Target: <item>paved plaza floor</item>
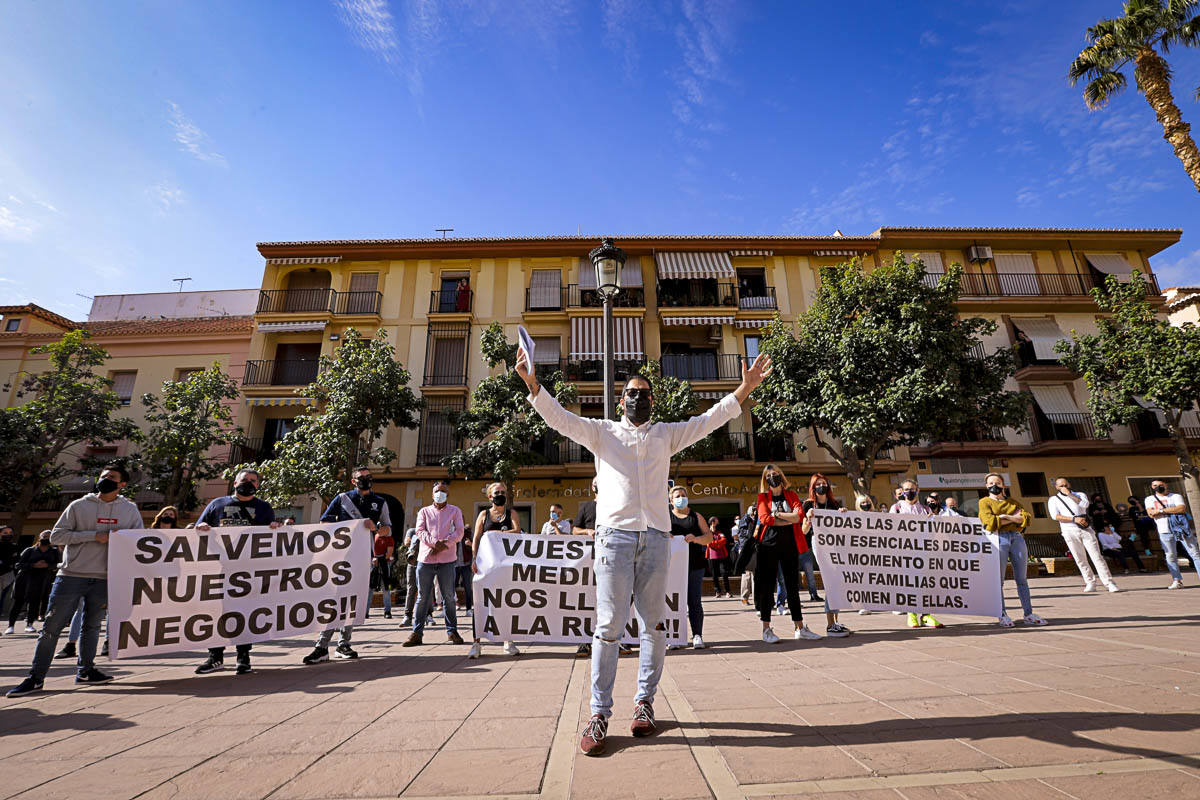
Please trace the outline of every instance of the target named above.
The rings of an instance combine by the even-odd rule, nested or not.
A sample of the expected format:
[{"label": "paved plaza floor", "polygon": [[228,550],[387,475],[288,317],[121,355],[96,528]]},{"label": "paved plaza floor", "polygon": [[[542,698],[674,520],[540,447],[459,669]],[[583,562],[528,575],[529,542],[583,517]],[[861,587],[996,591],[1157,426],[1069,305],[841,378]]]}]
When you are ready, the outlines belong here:
[{"label": "paved plaza floor", "polygon": [[[587,711],[589,664],[562,646],[527,647],[520,657],[506,657],[493,645],[478,662],[465,659],[467,647],[448,644],[441,626],[427,630],[425,648],[404,649],[396,620],[373,619],[355,634],[360,660],[300,666],[311,643],[295,640],[256,646],[252,675],[192,675],[200,653],[98,664],[119,678],[106,686],[74,688],[70,665],[56,661],[42,694],[0,702],[0,798],[199,798],[291,800],[348,797],[674,798],[829,797],[844,800],[925,800],[929,798],[1200,798],[1200,592],[1194,573],[1183,591],[1167,591],[1163,574],[1118,578],[1126,592],[1083,595],[1076,577],[1032,580],[1035,608],[1052,623],[1047,628],[1003,630],[987,620],[948,617],[946,630],[908,630],[894,614],[843,615],[856,634],[847,639],[763,644],[755,616],[737,600],[706,600],[708,651],[671,651],[655,707],[661,731],[649,740],[628,736],[637,657],[622,657],[608,755],[593,759],[578,754],[578,735]],[[0,678],[14,686],[28,670],[34,635],[0,637]],[[820,604],[805,604],[813,629],[825,630]],[[1010,609],[1017,602],[1010,582],[1006,587]]]}]

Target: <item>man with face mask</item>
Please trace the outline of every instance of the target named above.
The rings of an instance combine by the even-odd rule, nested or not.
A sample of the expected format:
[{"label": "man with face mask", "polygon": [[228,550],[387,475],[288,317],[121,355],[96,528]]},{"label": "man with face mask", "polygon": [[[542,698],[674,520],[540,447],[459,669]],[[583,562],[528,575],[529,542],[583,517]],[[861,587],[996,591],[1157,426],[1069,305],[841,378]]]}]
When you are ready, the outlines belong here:
[{"label": "man with face mask", "polygon": [[64,548],[63,558],[52,587],[45,623],[39,636],[30,675],[19,685],[7,693],[10,698],[40,691],[52,661],[60,634],[68,624],[82,597],[84,604],[84,620],[75,679],[76,684],[96,684],[109,682],[113,678],[94,668],[100,628],[107,602],[107,568],[109,536],[113,531],[144,528],[141,515],[134,503],[120,495],[130,476],[123,466],[111,464],[101,469],[95,492],[87,494],[68,505],[50,532],[49,544]]},{"label": "man with face mask", "polygon": [[[280,527],[271,505],[256,497],[261,481],[259,474],[253,469],[242,469],[234,478],[234,494],[212,500],[202,513],[195,527],[196,531],[207,532],[213,527],[233,527],[268,526],[273,529]],[[209,648],[209,658],[195,669],[195,674],[209,674],[223,669],[223,659],[225,647]],[[236,644],[236,675],[248,674],[252,671],[250,660],[251,644]]]},{"label": "man with face mask", "polygon": [[529,402],[550,427],[594,453],[598,487],[595,542],[596,594],[596,630],[592,645],[592,716],[581,735],[580,748],[585,755],[598,755],[604,752],[618,657],[618,644],[626,626],[632,594],[639,622],[640,642],[638,689],[631,731],[635,736],[649,736],[656,731],[652,704],[661,675],[666,648],[665,599],[671,532],[668,509],[664,501],[671,456],[741,415],[741,405],[770,372],[770,356],[760,355],[749,369],[743,361],[741,385],[708,411],[683,423],[652,422],[653,390],[648,379],[637,374],[627,381],[619,403],[625,415],[620,421],[588,419],[567,412],[549,392],[543,392],[525,353],[519,354],[515,369],[529,389]]},{"label": "man with face mask", "polygon": [[563,517],[563,508],[559,503],[554,503],[550,505],[549,518],[543,525],[540,532],[543,535],[567,534],[571,533],[572,529],[571,522]]},{"label": "man with face mask", "polygon": [[440,480],[433,484],[433,503],[420,509],[417,516],[416,537],[420,544],[416,574],[418,588],[413,631],[402,647],[423,646],[423,632],[433,607],[434,582],[437,582],[443,600],[444,617],[449,641],[454,644],[464,644],[463,640],[457,629],[455,577],[458,558],[457,545],[466,533],[461,509],[449,504],[448,481]]},{"label": "man with face mask", "polygon": [[[373,479],[370,468],[361,465],[352,471],[351,476],[355,488],[336,495],[321,517],[322,522],[333,523],[359,519],[366,519],[365,526],[369,532],[390,537],[391,522],[388,505],[384,499],[372,491]],[[329,628],[320,634],[311,653],[301,661],[307,666],[329,661],[329,644],[335,630],[339,630],[339,644],[334,653],[336,659],[355,659],[359,656],[351,647],[353,625],[347,625],[339,629]],[[390,591],[387,579],[382,579],[385,595],[389,595],[389,599],[385,606],[390,617]],[[389,569],[385,551],[381,571]],[[368,591],[367,608],[369,608],[370,589]]]}]

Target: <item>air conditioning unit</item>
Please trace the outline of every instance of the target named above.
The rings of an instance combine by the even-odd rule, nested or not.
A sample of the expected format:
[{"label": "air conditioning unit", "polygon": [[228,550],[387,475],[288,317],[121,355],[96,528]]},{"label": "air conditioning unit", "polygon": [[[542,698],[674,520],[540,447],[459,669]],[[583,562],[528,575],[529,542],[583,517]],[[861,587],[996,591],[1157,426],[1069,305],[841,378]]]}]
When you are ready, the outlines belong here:
[{"label": "air conditioning unit", "polygon": [[974,245],[968,248],[968,260],[974,263],[985,262],[993,259],[992,249],[988,246]]},{"label": "air conditioning unit", "polygon": [[709,341],[718,342],[722,340],[722,325],[711,325],[709,332]]}]

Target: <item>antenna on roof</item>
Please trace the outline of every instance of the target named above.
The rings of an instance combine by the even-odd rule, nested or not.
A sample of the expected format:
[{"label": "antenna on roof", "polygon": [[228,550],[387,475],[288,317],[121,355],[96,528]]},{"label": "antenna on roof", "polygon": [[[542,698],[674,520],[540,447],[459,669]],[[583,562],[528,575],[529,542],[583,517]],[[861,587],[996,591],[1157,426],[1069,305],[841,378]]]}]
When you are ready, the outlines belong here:
[{"label": "antenna on roof", "polygon": [[94,296],[90,296],[80,293],[76,293],[79,297],[90,300],[94,300]]},{"label": "antenna on roof", "polygon": [[446,235],[448,232],[452,232],[455,230],[452,228],[437,228],[436,231],[441,233],[443,239],[447,238]]},{"label": "antenna on roof", "polygon": [[171,279],[179,284],[178,292],[182,292],[183,284],[184,282],[193,280],[189,277],[184,277],[180,278]]}]

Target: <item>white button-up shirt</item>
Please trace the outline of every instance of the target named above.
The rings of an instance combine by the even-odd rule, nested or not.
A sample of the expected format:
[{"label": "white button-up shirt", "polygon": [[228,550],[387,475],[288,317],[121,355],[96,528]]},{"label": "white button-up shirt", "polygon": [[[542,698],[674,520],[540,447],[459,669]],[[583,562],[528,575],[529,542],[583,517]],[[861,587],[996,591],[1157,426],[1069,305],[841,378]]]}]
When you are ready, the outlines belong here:
[{"label": "white button-up shirt", "polygon": [[671,457],[741,414],[741,405],[732,393],[707,411],[683,423],[648,422],[636,427],[625,417],[618,421],[582,418],[565,410],[544,386],[536,396],[528,399],[548,426],[590,450],[595,455],[598,489],[596,525],[619,530],[644,531],[650,528],[665,532],[670,531],[668,508],[668,480]]}]

